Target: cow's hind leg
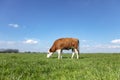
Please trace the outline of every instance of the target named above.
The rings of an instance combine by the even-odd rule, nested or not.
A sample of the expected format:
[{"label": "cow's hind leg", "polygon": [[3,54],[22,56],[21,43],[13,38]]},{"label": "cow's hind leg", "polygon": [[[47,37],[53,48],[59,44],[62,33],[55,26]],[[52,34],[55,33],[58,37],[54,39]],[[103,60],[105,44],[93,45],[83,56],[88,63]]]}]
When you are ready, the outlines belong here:
[{"label": "cow's hind leg", "polygon": [[79,52],[76,48],[75,51],[75,52],[77,56],[77,59],[79,59]]}]

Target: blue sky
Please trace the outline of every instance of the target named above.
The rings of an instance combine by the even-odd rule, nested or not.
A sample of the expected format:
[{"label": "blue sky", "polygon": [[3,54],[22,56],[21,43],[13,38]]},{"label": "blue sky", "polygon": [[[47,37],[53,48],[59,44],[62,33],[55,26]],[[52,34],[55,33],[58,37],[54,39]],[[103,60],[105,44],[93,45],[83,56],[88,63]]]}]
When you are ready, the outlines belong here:
[{"label": "blue sky", "polygon": [[120,52],[120,1],[118,0],[0,0],[0,48],[13,48],[18,49],[21,51],[26,51],[47,52],[48,50],[52,45],[54,41],[55,40],[62,37],[74,37],[79,39],[80,41],[80,46],[81,52]]}]

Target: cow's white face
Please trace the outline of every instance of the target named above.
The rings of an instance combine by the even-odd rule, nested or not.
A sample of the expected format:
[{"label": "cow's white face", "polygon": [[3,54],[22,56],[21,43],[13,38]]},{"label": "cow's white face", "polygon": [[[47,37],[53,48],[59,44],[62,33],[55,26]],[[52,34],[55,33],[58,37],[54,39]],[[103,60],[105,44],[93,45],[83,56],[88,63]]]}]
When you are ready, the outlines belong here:
[{"label": "cow's white face", "polygon": [[49,51],[48,51],[47,58],[51,58],[49,57],[54,53]]}]

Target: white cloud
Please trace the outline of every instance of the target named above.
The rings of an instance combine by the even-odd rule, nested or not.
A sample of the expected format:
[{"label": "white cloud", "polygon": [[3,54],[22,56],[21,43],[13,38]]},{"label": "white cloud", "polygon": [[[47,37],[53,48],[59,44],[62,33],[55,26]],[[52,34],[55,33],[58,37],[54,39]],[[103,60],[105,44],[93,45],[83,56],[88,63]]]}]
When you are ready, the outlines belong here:
[{"label": "white cloud", "polygon": [[8,26],[15,28],[21,27],[17,24],[8,24]]},{"label": "white cloud", "polygon": [[87,42],[87,40],[81,40],[81,42]]},{"label": "white cloud", "polygon": [[85,49],[87,48],[90,48],[90,45],[83,45],[80,47]]},{"label": "white cloud", "polygon": [[98,45],[94,46],[94,48],[103,49],[116,49],[120,48],[120,45],[116,45],[106,44],[100,44],[102,45]]},{"label": "white cloud", "polygon": [[108,48],[116,49],[120,48],[120,45],[112,45],[108,46]]},{"label": "white cloud", "polygon": [[14,41],[0,41],[0,45],[3,44],[13,45],[17,43]]},{"label": "white cloud", "polygon": [[18,45],[18,44],[22,44],[16,41],[0,41],[0,49],[5,48],[5,49],[9,48],[13,49],[11,48],[16,49]]},{"label": "white cloud", "polygon": [[112,40],[111,43],[120,44],[120,39],[114,39],[116,40]]},{"label": "white cloud", "polygon": [[[38,44],[37,44],[39,41],[31,39],[28,39],[24,41],[0,41],[0,49],[20,49],[18,50],[22,52],[27,51],[40,52],[41,51],[42,53],[43,50],[47,52],[46,48],[44,46],[42,47]],[[30,44],[30,45],[29,46],[29,44]],[[35,44],[37,45],[34,45]],[[34,46],[34,47],[33,48],[33,46]],[[45,49],[44,50],[44,48],[45,48]]]},{"label": "white cloud", "polygon": [[[21,51],[35,51],[33,52],[37,51],[36,52],[38,51],[43,52],[47,52],[49,48],[50,48],[52,44],[50,42],[46,41],[40,41],[37,39],[30,38],[28,39],[27,37],[27,39],[20,41],[0,41],[0,49],[5,48],[5,49],[8,48],[19,49]],[[120,52],[120,44],[114,44],[108,43],[104,44],[100,43],[102,44],[93,42],[92,41],[90,42],[87,40],[83,40],[80,45],[80,52],[90,53],[93,52]]]},{"label": "white cloud", "polygon": [[39,42],[37,40],[29,39],[27,40],[25,40],[24,43],[27,44],[37,44]]}]

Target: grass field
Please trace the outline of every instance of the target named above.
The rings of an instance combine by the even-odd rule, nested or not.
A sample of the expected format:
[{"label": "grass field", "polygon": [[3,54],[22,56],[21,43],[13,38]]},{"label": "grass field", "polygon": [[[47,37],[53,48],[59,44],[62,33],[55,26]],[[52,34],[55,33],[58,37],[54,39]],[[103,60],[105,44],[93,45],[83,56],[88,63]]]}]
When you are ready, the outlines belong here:
[{"label": "grass field", "polygon": [[0,54],[0,80],[120,80],[120,54],[101,54],[103,53],[95,54],[80,54],[80,58],[81,57],[79,60],[70,58],[71,54],[63,54],[63,59],[58,61],[56,53],[51,58],[47,59],[45,53],[37,54],[29,54],[21,53],[23,54],[17,53],[19,54]]}]

